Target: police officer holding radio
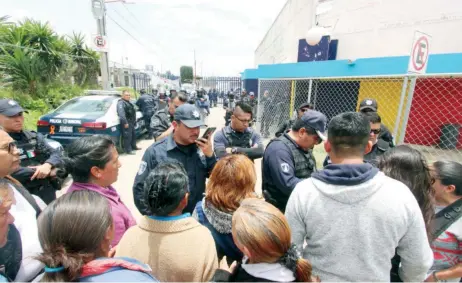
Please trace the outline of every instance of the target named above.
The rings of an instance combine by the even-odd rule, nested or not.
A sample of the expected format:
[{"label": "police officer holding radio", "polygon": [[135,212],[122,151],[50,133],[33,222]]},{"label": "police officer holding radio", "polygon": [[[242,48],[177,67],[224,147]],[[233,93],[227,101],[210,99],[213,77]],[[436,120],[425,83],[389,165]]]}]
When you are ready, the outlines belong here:
[{"label": "police officer holding radio", "polygon": [[143,89],[139,91],[141,95],[140,97],[137,101],[136,104],[139,108],[143,115],[144,125],[147,131],[148,135],[147,139],[153,139],[153,131],[150,125],[151,123],[151,119],[156,110],[156,103],[155,98],[151,95],[147,94],[145,90]]},{"label": "police officer holding radio", "polygon": [[246,103],[238,102],[231,116],[231,120],[230,125],[226,126],[216,133],[214,137],[214,150],[218,159],[229,154],[244,154],[252,160],[254,160],[262,157],[264,152],[264,146],[260,134],[248,125],[252,122],[252,107]]},{"label": "police officer holding radio", "polygon": [[123,147],[126,154],[134,155],[133,150],[141,150],[137,147],[136,142],[135,126],[136,122],[136,110],[134,106],[130,101],[131,96],[129,91],[125,90],[122,94],[122,98],[118,101],[117,108],[117,113],[120,119],[121,130],[123,141]]},{"label": "police officer holding radio", "polygon": [[326,128],[327,120],[325,115],[317,111],[312,110],[303,114],[302,117],[296,120],[290,131],[273,140],[268,144],[263,157],[262,168],[262,189],[265,200],[272,204],[284,212],[289,198],[292,191],[298,183],[304,179],[309,178],[316,169],[316,161],[312,153],[313,147],[318,144],[327,139],[324,133]]},{"label": "police officer holding radio", "polygon": [[16,101],[9,99],[0,99],[0,125],[15,141],[20,153],[21,164],[19,169],[11,175],[18,180],[30,193],[38,196],[47,204],[56,199],[56,191],[61,189],[63,179],[65,175],[62,163],[61,147],[50,142],[42,135],[33,131],[28,131],[23,129],[24,123],[24,118],[23,113],[26,112]]}]

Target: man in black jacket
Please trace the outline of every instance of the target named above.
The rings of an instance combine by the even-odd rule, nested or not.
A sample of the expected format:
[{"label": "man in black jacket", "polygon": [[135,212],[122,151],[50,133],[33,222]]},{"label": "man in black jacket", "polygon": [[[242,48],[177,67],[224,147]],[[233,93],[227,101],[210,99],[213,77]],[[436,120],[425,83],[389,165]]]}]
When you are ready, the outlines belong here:
[{"label": "man in black jacket", "polygon": [[117,112],[120,119],[121,131],[123,139],[123,147],[126,154],[134,155],[135,153],[132,152],[132,150],[137,150],[141,149],[137,147],[136,142],[135,126],[136,122],[136,110],[134,106],[130,101],[131,94],[126,89],[122,94],[122,99],[119,100],[117,106]]},{"label": "man in black jacket", "polygon": [[157,107],[155,99],[152,95],[147,94],[145,90],[143,88],[140,92],[141,96],[140,97],[137,101],[136,104],[139,108],[143,115],[144,125],[146,129],[148,134],[147,139],[153,139],[153,131],[150,125],[151,123],[151,119],[156,110]]},{"label": "man in black jacket", "polygon": [[24,130],[24,118],[23,114],[25,111],[16,101],[9,99],[0,99],[0,125],[15,141],[19,151],[21,161],[20,168],[10,175],[26,187],[29,192],[38,196],[47,204],[56,199],[56,190],[60,190],[62,185],[62,178],[57,177],[58,171],[63,171],[62,156],[60,149],[55,147],[47,141],[43,135],[33,131]]},{"label": "man in black jacket", "polygon": [[[371,98],[366,98],[360,102],[359,110],[361,113],[378,112],[378,104],[376,100]],[[391,133],[387,127],[383,124],[381,124],[380,133],[378,137],[378,139],[382,141],[380,142],[384,142],[388,143],[389,147],[394,147],[394,143],[392,134]]]}]

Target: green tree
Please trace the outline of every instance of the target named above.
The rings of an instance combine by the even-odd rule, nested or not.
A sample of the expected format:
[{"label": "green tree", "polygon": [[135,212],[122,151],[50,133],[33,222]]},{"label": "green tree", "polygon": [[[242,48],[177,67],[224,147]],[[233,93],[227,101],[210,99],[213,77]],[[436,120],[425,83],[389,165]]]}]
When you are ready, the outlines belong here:
[{"label": "green tree", "polygon": [[97,80],[97,76],[99,71],[99,57],[97,53],[89,49],[85,44],[85,37],[80,33],[73,33],[73,35],[69,37],[70,41],[70,54],[74,56],[73,61],[76,65],[74,73],[75,82],[79,85],[82,86],[91,84]]},{"label": "green tree", "polygon": [[193,76],[194,76],[193,72],[193,68],[190,66],[181,66],[180,71],[180,72],[181,83],[191,83],[193,80]]}]

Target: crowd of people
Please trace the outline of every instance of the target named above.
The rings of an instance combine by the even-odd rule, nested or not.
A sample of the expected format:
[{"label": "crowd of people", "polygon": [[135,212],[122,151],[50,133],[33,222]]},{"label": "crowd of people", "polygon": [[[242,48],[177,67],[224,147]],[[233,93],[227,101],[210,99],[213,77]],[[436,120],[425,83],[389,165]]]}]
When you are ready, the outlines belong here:
[{"label": "crowd of people", "polygon": [[[370,98],[361,103],[359,111],[340,113],[328,122],[326,116],[308,104],[299,105],[297,119],[286,122],[265,148],[262,137],[252,126],[254,107],[247,99],[239,99],[228,112],[229,124],[212,134],[200,135],[200,129],[205,125],[199,104],[190,102],[186,93],[170,93],[162,109],[145,106],[147,98],[139,102],[141,111],[151,113],[149,137],[156,140],[145,152],[133,184],[134,202],[142,217],[136,220],[113,185],[117,181],[121,164],[116,146],[111,138],[97,135],[77,139],[65,149],[64,154],[53,151],[45,141],[40,141],[45,150],[43,165],[26,165],[14,137],[26,134],[22,127],[24,110],[12,100],[0,101],[0,260],[0,281],[27,281],[60,282],[79,281],[243,282],[393,281],[418,282],[459,281],[462,276],[461,250],[462,230],[462,164],[452,161],[439,161],[429,164],[420,152],[406,145],[395,146],[391,135],[381,122],[377,102]],[[60,180],[59,169],[72,176],[72,183],[66,193],[57,199],[55,194],[43,202],[41,194],[28,185],[35,179]],[[129,93],[124,93],[118,108],[125,117],[120,124],[131,136]],[[313,149],[322,144],[328,156],[324,162],[324,168],[318,168]],[[255,188],[257,181],[255,160],[262,158],[262,189]],[[14,173],[28,168],[33,172],[26,181],[16,177]],[[136,144],[127,138],[125,147],[126,154],[136,150]]]}]

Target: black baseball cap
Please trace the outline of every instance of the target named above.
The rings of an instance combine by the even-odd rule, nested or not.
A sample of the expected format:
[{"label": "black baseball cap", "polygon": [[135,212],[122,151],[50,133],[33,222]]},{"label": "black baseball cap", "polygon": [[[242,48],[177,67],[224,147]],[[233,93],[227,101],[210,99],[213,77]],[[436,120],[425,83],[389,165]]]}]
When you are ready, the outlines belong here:
[{"label": "black baseball cap", "polygon": [[312,109],[312,104],[308,103],[304,103],[302,104],[297,108],[300,110],[304,108],[307,108]]},{"label": "black baseball cap", "polygon": [[374,110],[372,111],[377,112],[378,108],[378,104],[376,100],[371,98],[367,98],[363,100],[362,100],[360,104],[359,109],[361,111],[367,109]]},{"label": "black baseball cap", "polygon": [[26,111],[15,101],[11,99],[0,99],[0,114],[10,117],[14,116],[20,113],[24,112],[28,113],[28,111]]},{"label": "black baseball cap", "polygon": [[199,111],[195,105],[189,104],[183,104],[176,109],[174,115],[174,120],[176,121],[180,121],[184,124],[189,128],[194,128],[204,126],[206,126],[204,122],[201,118],[200,112]]},{"label": "black baseball cap", "polygon": [[326,131],[327,123],[327,117],[322,113],[318,111],[313,110],[305,112],[302,116],[301,119],[307,127],[314,129],[319,137],[324,141],[328,140],[327,139]]}]

